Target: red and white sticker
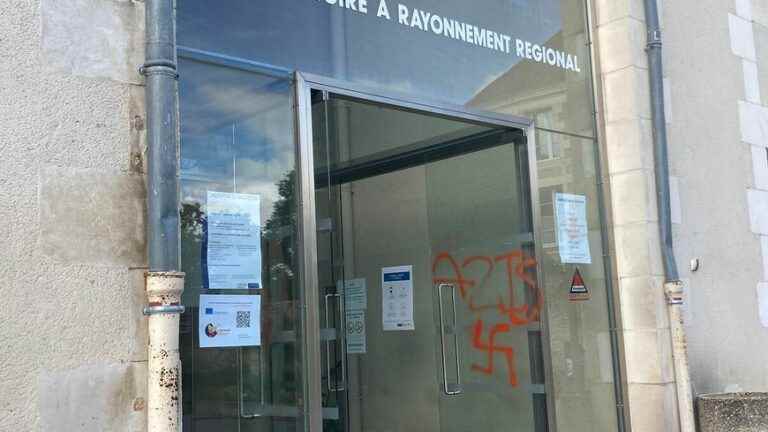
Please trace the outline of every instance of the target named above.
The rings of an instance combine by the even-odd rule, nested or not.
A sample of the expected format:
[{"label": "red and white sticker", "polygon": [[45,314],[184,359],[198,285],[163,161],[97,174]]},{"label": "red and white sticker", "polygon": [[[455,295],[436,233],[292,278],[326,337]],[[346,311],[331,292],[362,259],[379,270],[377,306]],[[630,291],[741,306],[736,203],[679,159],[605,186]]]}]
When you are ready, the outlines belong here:
[{"label": "red and white sticker", "polygon": [[588,288],[578,268],[576,268],[573,277],[572,276],[569,292],[569,301],[582,301],[589,300],[591,296]]}]

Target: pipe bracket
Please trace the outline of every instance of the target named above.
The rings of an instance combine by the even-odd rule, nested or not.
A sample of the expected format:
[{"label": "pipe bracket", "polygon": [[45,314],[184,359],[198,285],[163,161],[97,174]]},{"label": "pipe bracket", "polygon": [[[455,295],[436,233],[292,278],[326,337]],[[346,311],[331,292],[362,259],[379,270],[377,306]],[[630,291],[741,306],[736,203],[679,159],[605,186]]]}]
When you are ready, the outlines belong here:
[{"label": "pipe bracket", "polygon": [[185,306],[181,305],[162,305],[160,306],[148,306],[143,309],[143,313],[145,316],[149,316],[161,314],[181,314],[185,312]]},{"label": "pipe bracket", "polygon": [[660,30],[649,30],[647,33],[646,51],[657,49],[662,49],[662,35]]},{"label": "pipe bracket", "polygon": [[672,281],[664,283],[665,290],[665,294],[668,305],[684,305],[684,299],[683,284],[679,281]]},{"label": "pipe bracket", "polygon": [[163,74],[174,77],[174,79],[178,79],[179,75],[177,71],[177,65],[175,62],[167,60],[158,60],[154,61],[150,61],[146,62],[138,68],[139,75],[146,76],[152,74]]}]

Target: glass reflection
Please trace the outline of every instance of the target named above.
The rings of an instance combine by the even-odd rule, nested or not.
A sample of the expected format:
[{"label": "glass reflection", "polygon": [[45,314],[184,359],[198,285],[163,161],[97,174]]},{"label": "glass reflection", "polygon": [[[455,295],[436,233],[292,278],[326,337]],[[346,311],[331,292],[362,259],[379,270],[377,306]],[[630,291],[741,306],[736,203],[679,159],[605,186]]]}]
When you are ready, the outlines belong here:
[{"label": "glass reflection", "polygon": [[[485,110],[520,115],[529,112],[532,105],[568,115],[553,116],[551,128],[593,137],[591,98],[589,87],[589,53],[585,31],[585,8],[583,0],[486,0],[480,3],[456,0],[410,0],[406,2],[371,0],[367,2],[367,13],[347,8],[328,1],[257,2],[246,0],[231,0],[216,6],[204,0],[186,0],[179,4],[179,43],[184,46],[350,81],[369,86],[407,94],[422,99],[468,106]],[[456,37],[458,25],[472,26],[471,36]],[[447,35],[446,23],[453,23],[453,36]],[[561,67],[568,64],[568,55],[573,62],[572,67]],[[487,45],[478,40],[492,40]]]},{"label": "glass reflection", "polygon": [[[542,131],[536,134],[538,163],[539,207],[542,231],[542,245],[541,266],[544,276],[543,280],[551,362],[553,396],[557,430],[584,431],[616,431],[615,404],[608,309],[607,286],[603,265],[601,243],[601,227],[598,211],[598,189],[594,157],[596,141]],[[556,232],[557,224],[554,208],[555,193],[569,193],[586,197],[589,246],[592,259],[591,264],[563,264],[559,255]],[[577,267],[590,293],[589,301],[570,301],[566,293]],[[561,155],[557,158],[541,157],[548,154],[555,142]]]},{"label": "glass reflection", "polygon": [[[296,274],[296,228],[293,126],[289,81],[187,60],[182,60],[179,67],[183,78],[180,85],[182,137],[181,159],[182,201],[182,267],[187,275],[183,302],[189,308],[183,316],[181,334],[183,373],[183,425],[185,431],[292,431],[301,429],[302,395],[299,332],[300,327],[299,296]],[[242,194],[260,199],[261,243],[261,284],[239,289],[211,289],[206,265],[208,228],[206,198],[211,191]],[[224,295],[261,295],[260,321],[261,346],[200,348],[198,324],[200,294]],[[258,273],[257,269],[248,269],[250,273]]]}]

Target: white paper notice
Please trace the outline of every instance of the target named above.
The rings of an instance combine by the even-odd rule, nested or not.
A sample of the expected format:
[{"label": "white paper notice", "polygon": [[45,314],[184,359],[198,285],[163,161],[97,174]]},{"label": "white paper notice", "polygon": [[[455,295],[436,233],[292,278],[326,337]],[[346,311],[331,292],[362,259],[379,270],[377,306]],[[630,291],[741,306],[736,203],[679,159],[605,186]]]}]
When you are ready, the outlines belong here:
[{"label": "white paper notice", "polygon": [[260,314],[260,295],[200,295],[199,310],[199,339],[201,348],[222,347],[257,346],[261,345]]},{"label": "white paper notice", "polygon": [[574,263],[591,264],[586,211],[586,197],[581,195],[559,193],[555,193],[555,207],[557,240],[560,258],[562,263]]},{"label": "white paper notice", "polygon": [[261,247],[260,196],[256,195],[207,191],[207,255],[208,289],[254,289],[261,288]]},{"label": "white paper notice", "polygon": [[366,281],[363,277],[359,279],[346,280],[342,289],[340,280],[338,284],[339,291],[344,293],[344,306],[346,310],[365,310],[367,307],[367,300]]},{"label": "white paper notice", "polygon": [[400,266],[398,267],[390,267],[382,269],[382,305],[383,331],[415,330],[413,315],[413,277],[412,266]]},{"label": "white paper notice", "polygon": [[346,322],[346,348],[348,354],[366,354],[366,337],[365,314],[365,310],[348,310],[345,312]]}]

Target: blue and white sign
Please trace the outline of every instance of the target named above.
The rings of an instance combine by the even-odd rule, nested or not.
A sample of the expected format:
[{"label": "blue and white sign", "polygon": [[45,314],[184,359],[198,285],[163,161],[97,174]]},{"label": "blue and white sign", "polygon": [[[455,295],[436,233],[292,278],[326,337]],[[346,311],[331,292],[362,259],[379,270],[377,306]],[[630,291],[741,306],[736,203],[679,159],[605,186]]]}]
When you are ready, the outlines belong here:
[{"label": "blue and white sign", "polygon": [[260,195],[208,191],[206,212],[207,216],[207,272],[209,289],[261,289],[261,234],[260,211]]},{"label": "blue and white sign", "polygon": [[383,331],[394,331],[415,330],[413,311],[413,273],[412,266],[399,266],[397,267],[388,267],[382,269],[382,309]]},{"label": "blue and white sign", "polygon": [[588,226],[586,214],[586,197],[582,195],[555,193],[554,201],[555,207],[557,240],[560,258],[562,263],[591,264],[591,259],[588,234]]},{"label": "blue and white sign", "polygon": [[259,346],[261,342],[260,317],[260,303],[261,297],[257,295],[200,295],[199,310],[199,342],[200,348]]}]

